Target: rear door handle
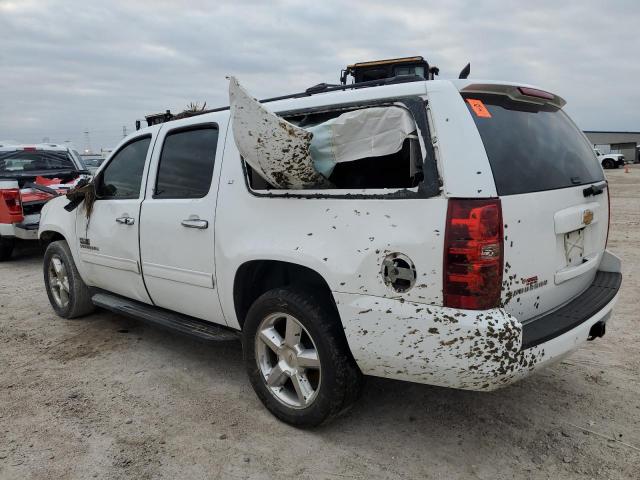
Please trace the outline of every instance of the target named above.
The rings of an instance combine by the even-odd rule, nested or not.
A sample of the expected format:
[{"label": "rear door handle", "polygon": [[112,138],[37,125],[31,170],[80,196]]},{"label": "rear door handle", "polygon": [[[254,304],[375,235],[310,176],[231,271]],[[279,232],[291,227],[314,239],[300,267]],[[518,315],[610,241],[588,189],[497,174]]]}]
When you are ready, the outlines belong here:
[{"label": "rear door handle", "polygon": [[208,221],[199,219],[190,218],[188,219],[182,220],[181,225],[188,228],[203,229],[207,229],[208,227]]},{"label": "rear door handle", "polygon": [[135,223],[135,219],[131,217],[125,216],[121,216],[123,217],[117,217],[116,220],[117,223],[127,225],[132,225]]}]

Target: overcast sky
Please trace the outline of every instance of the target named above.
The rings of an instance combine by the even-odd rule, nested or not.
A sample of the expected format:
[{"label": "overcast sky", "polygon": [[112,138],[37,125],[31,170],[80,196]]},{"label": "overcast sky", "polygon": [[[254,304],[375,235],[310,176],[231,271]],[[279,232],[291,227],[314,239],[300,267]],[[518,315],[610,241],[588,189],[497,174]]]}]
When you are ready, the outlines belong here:
[{"label": "overcast sky", "polygon": [[180,112],[189,102],[207,102],[207,106],[227,105],[227,74],[234,74],[257,98],[296,92],[321,82],[337,83],[340,69],[350,62],[419,54],[441,68],[441,78],[454,77],[467,62],[471,61],[471,78],[501,79],[536,84],[567,99],[567,109],[582,129],[640,131],[640,1],[538,0],[534,2],[488,1],[371,1],[321,2],[217,0],[213,1],[115,0],[93,2],[86,0],[0,0],[0,139],[24,142],[72,140],[81,150],[87,147],[84,132],[89,130],[92,149],[114,146],[121,138],[123,125],[131,132],[136,119],[167,109]]}]

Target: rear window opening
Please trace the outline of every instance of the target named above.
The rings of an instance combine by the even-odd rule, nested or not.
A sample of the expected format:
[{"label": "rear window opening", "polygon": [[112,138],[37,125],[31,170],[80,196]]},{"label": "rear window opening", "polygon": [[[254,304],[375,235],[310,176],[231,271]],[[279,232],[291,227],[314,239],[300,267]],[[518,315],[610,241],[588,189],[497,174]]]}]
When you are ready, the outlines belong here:
[{"label": "rear window opening", "polygon": [[334,190],[359,190],[412,189],[422,183],[424,155],[421,149],[418,128],[411,110],[401,103],[388,100],[383,104],[325,109],[321,111],[291,112],[280,115],[273,113],[247,93],[234,79],[230,81],[230,99],[234,139],[244,163],[249,187],[254,190],[313,190],[323,192]]},{"label": "rear window opening", "polygon": [[481,136],[492,170],[498,194],[503,195],[519,194],[565,188],[594,183],[605,179],[591,145],[571,119],[561,109],[549,104],[537,104],[513,100],[506,95],[469,93],[462,96]]},{"label": "rear window opening", "polygon": [[[417,139],[408,139],[403,142],[401,150],[393,154],[376,157],[369,157],[347,162],[337,163],[328,179],[332,185],[331,189],[401,189],[417,187],[423,179],[423,175],[420,164],[422,162],[419,143]],[[286,190],[271,185],[245,162],[249,186],[254,190]]]}]

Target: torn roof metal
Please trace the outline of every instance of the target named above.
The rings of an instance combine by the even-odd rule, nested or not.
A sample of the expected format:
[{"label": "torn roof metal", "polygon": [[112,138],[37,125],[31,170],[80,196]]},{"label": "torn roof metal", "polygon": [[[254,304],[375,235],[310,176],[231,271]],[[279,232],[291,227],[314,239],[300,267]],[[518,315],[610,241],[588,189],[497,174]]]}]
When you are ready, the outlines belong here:
[{"label": "torn roof metal", "polygon": [[235,142],[240,153],[251,168],[274,187],[288,189],[323,188],[331,188],[331,183],[315,170],[310,152],[311,133],[288,122],[266,109],[241,86],[235,77],[229,77],[229,95],[232,125]]}]

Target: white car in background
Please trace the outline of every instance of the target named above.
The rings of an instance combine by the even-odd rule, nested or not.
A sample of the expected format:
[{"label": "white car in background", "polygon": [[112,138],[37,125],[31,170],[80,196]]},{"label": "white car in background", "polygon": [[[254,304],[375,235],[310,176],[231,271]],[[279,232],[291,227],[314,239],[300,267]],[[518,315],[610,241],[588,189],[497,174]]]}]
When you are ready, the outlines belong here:
[{"label": "white car in background", "polygon": [[602,154],[598,149],[594,149],[599,161],[604,169],[615,169],[621,166],[625,166],[625,158],[623,154],[614,153]]}]

